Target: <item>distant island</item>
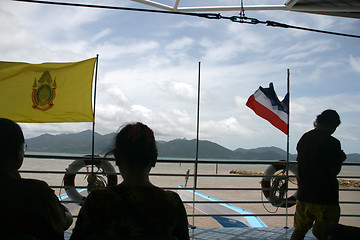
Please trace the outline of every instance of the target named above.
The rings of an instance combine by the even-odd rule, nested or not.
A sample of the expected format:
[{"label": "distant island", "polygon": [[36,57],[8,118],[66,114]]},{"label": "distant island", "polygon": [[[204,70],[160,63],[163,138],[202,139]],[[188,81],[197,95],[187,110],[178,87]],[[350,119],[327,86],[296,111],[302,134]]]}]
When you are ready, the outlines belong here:
[{"label": "distant island", "polygon": [[[87,154],[91,153],[91,148],[92,130],[87,130],[82,132],[78,133],[51,135],[49,134],[44,134],[37,137],[26,139],[28,147],[27,152],[33,152],[58,153],[77,154]],[[286,151],[277,147],[260,147],[252,149],[237,148],[236,150],[231,150],[211,141],[201,140],[199,142],[199,159],[231,159],[254,160],[282,160],[286,159]],[[196,140],[179,139],[175,139],[170,141],[159,141],[157,142],[159,157],[164,158],[168,157],[181,158],[195,158]],[[103,155],[111,150],[111,144],[112,144],[116,134],[114,133],[103,135],[95,132],[95,154]],[[354,153],[352,154],[348,154],[346,162],[360,162],[360,154]],[[288,158],[292,161],[296,160],[296,154],[290,154]]]}]

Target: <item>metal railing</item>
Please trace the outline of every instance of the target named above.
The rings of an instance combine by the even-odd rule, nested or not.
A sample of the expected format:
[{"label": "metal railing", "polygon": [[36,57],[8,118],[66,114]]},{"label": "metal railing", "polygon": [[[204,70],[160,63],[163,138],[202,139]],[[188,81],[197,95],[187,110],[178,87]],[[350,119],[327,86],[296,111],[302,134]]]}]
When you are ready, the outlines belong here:
[{"label": "metal railing", "polygon": [[[151,171],[150,176],[152,182],[156,185],[166,190],[180,191],[179,185],[184,185],[186,177],[190,178],[186,187],[181,188],[182,191],[189,190],[194,190],[212,196],[219,200],[211,201],[184,201],[189,207],[187,210],[188,216],[194,219],[200,219],[216,217],[238,217],[257,216],[262,218],[266,222],[271,223],[273,218],[279,218],[277,225],[292,226],[287,220],[291,221],[296,207],[284,208],[280,208],[273,207],[263,195],[263,191],[268,189],[263,189],[259,182],[265,176],[256,172],[265,171],[268,166],[278,163],[278,161],[263,161],[253,160],[249,161],[241,160],[200,160],[195,163],[195,160],[187,159],[171,159],[159,158],[156,167]],[[31,177],[41,179],[49,183],[50,187],[54,189],[57,195],[64,195],[65,191],[63,181],[63,177],[66,173],[67,166],[72,162],[77,160],[92,159],[88,157],[70,156],[26,155],[25,164],[30,158],[32,163],[36,161],[45,161],[49,164],[40,164],[41,168],[31,165],[22,167],[19,172],[26,177]],[[360,187],[354,188],[344,188],[340,186],[340,204],[342,208],[341,218],[351,218],[356,222],[360,222]],[[203,203],[210,204],[229,204],[240,207],[253,209],[253,214],[207,214],[199,212],[192,208],[197,204]],[[343,168],[354,169],[355,174],[342,175],[341,172],[338,178],[351,180],[360,178],[360,163],[344,163]],[[76,174],[83,180],[83,184],[67,187],[70,188],[83,189],[89,187],[84,180],[89,172],[84,169],[80,169]],[[229,170],[232,169],[253,169],[247,170],[250,174],[231,174]],[[198,171],[196,174],[191,170],[189,175],[183,172],[188,169],[193,170],[194,164],[198,164]],[[80,202],[66,198],[60,201],[65,204]],[[291,187],[289,182],[288,192],[296,192],[296,186]],[[108,158],[101,158],[103,161],[110,161],[114,166],[114,159]],[[194,177],[197,177],[197,185],[196,189],[193,188]],[[49,169],[49,167],[53,161],[58,162],[58,164]],[[116,173],[118,180],[121,179],[121,175]],[[287,175],[288,180],[295,175]],[[343,197],[351,193],[349,198]],[[289,162],[289,164],[296,164],[296,162]],[[217,226],[213,222],[211,226]],[[59,166],[64,168],[58,170]],[[356,205],[355,208],[348,207]],[[75,212],[74,216],[76,219],[77,215]]]}]

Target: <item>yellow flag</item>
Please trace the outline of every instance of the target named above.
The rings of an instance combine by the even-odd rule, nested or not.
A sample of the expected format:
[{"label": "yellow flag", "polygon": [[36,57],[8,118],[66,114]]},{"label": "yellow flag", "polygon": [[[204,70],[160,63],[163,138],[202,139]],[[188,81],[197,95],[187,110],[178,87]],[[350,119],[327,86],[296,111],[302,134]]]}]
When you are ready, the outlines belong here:
[{"label": "yellow flag", "polygon": [[92,83],[96,58],[92,58],[84,61],[68,63],[51,63],[33,64],[18,62],[4,62],[0,61],[0,117],[10,119],[16,122],[40,123],[59,122],[93,122],[92,99]]}]

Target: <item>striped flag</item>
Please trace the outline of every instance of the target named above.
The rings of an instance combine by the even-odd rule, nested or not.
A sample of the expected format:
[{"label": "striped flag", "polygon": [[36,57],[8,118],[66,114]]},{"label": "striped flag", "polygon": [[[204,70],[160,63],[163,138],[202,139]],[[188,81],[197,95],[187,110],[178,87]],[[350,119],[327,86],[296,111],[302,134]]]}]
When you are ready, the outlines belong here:
[{"label": "striped flag", "polygon": [[277,96],[272,83],[270,83],[268,88],[264,88],[260,86],[258,90],[256,90],[254,94],[250,96],[246,104],[250,108],[259,116],[267,120],[274,126],[283,132],[288,135],[288,125],[289,103],[289,96],[288,92],[283,100],[284,101],[280,101]]}]

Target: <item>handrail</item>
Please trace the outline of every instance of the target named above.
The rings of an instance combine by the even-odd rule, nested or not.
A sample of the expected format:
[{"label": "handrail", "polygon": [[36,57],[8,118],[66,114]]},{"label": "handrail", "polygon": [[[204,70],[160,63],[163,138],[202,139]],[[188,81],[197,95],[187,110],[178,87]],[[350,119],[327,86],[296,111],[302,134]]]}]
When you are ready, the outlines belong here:
[{"label": "handrail", "polygon": [[[213,177],[220,178],[224,177],[233,178],[245,177],[250,178],[269,177],[273,176],[271,175],[241,175],[231,174],[227,175],[223,174],[219,174],[215,175],[211,174],[198,174],[198,177]],[[61,171],[33,170],[21,170],[18,172],[25,173],[40,173],[59,174],[64,174],[65,172],[66,171]],[[184,174],[176,174],[156,173],[150,173],[150,176],[185,176],[194,177],[194,174],[188,174],[190,175]],[[337,178],[352,178],[356,179],[360,178],[360,176],[350,176],[342,175]],[[76,173],[79,174],[84,174],[84,175],[88,174],[88,172],[80,171]],[[289,175],[288,174],[289,178],[294,177],[296,176],[294,175]],[[117,175],[122,175],[119,173],[114,173]]]},{"label": "handrail", "polygon": [[[253,160],[208,160],[200,159],[197,164],[217,165],[268,165],[276,163],[281,164],[277,161]],[[240,214],[188,214],[188,216],[195,217],[214,217],[218,216],[225,217],[244,217],[248,216],[269,217],[290,217],[295,214],[273,213],[268,213]],[[246,200],[236,200],[232,199],[228,200],[210,201],[183,201],[184,204],[200,204],[204,203],[209,204],[269,204],[265,197],[264,200],[256,200],[252,201]],[[199,179],[202,178],[217,178],[215,179],[228,178],[234,179],[243,178],[263,178],[265,175],[257,174],[246,174],[242,175],[238,174],[220,174],[198,173],[196,177]],[[270,190],[268,189],[262,189],[259,183],[259,187],[234,187],[230,186],[218,187],[212,187],[200,186],[196,188],[196,191],[255,191]],[[40,155],[26,154],[24,158],[47,159],[65,161],[83,159],[88,160],[92,157],[76,156],[66,156]],[[25,169],[18,172],[28,174],[53,174],[58,175],[65,174],[67,170],[29,170]],[[189,159],[182,159],[158,158],[158,164],[164,163],[171,164],[194,164],[195,160]],[[195,178],[194,174],[172,173],[161,173],[155,172],[150,174],[151,177],[161,177],[165,178],[172,177],[184,177]],[[339,204],[350,205],[359,205],[360,201],[342,200]],[[337,178],[352,179],[360,179],[360,176],[346,175],[342,175]],[[360,189],[356,189],[340,188],[339,191],[344,192],[358,192]],[[358,214],[341,213],[341,217],[360,217]],[[179,187],[165,186],[160,186],[166,190],[179,190]],[[81,186],[68,186],[68,188],[86,189],[88,186],[83,185]],[[51,188],[60,190],[65,188],[64,186],[54,185],[50,185]],[[344,163],[343,166],[360,166],[360,163]],[[70,203],[79,203],[70,199],[60,201],[65,204]],[[114,161],[114,158],[97,158],[95,159],[99,160]],[[80,171],[76,174],[83,175],[89,174],[88,172]],[[187,188],[181,188],[181,190],[195,190],[188,186]],[[288,191],[294,191],[297,189],[289,187]],[[298,164],[294,161],[290,161],[289,164]],[[294,175],[288,175],[288,178],[294,178]],[[120,175],[120,173],[115,173],[116,175]],[[285,160],[283,164],[286,164]]]}]

